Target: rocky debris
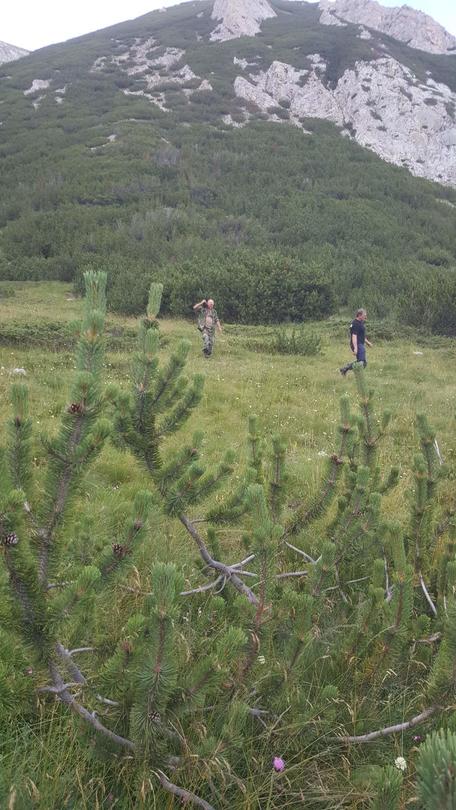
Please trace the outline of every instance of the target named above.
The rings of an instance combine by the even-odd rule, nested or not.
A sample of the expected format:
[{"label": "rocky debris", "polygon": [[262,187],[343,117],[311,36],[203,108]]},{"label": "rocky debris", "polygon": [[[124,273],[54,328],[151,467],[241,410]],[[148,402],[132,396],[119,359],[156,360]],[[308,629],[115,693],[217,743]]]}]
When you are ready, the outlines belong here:
[{"label": "rocky debris", "polygon": [[147,98],[152,103],[159,107],[163,112],[169,112],[170,110],[165,103],[165,93],[156,93],[152,94],[145,91],[141,89],[135,91],[133,90],[124,89],[123,91],[125,95],[130,96],[139,96]]},{"label": "rocky debris", "polygon": [[67,89],[67,85],[64,86],[64,87],[56,89],[54,92],[55,92],[55,100],[57,104],[62,104],[64,100],[63,96],[66,94]]},{"label": "rocky debris", "polygon": [[375,0],[320,0],[319,6],[321,10],[320,23],[327,25],[337,25],[342,21],[358,24],[380,31],[394,38],[404,42],[411,47],[433,53],[447,54],[456,53],[456,38],[428,15],[406,5],[388,8],[382,6]]},{"label": "rocky debris", "polygon": [[[111,62],[119,66],[126,71],[128,75],[133,75],[144,72],[154,65],[154,59],[150,59],[148,54],[159,48],[155,39],[151,37],[145,40],[135,37],[135,44],[131,48],[119,55],[111,58]],[[107,57],[101,57],[101,59],[97,59],[92,67],[93,71],[102,69],[106,66],[103,61]]]},{"label": "rocky debris", "polygon": [[113,133],[107,136],[107,141],[104,143],[94,147],[90,147],[90,151],[95,152],[96,152],[100,149],[104,149],[105,148],[117,140],[117,134]]},{"label": "rocky debris", "polygon": [[302,118],[313,117],[326,119],[341,127],[363,146],[375,152],[386,161],[408,168],[413,173],[445,184],[456,185],[456,125],[451,113],[456,106],[456,95],[447,87],[428,78],[425,84],[419,81],[411,71],[392,58],[387,56],[368,62],[358,61],[353,69],[346,70],[333,90],[325,84],[324,61],[314,53],[310,71],[299,70],[283,62],[274,61],[267,71],[236,78],[234,84],[235,93],[268,114],[269,120],[282,121],[284,116],[277,117],[273,108],[281,105],[287,109],[289,121],[302,127]]},{"label": "rocky debris", "polygon": [[[346,27],[347,23],[343,22],[333,11],[332,9],[324,7],[320,16],[319,20],[320,24]],[[320,9],[322,6],[320,3]]]},{"label": "rocky debris", "polygon": [[[213,89],[209,81],[196,75],[189,65],[185,64],[179,67],[185,55],[185,50],[174,47],[168,47],[156,57],[153,53],[159,50],[160,46],[154,38],[143,40],[135,37],[135,42],[130,49],[117,56],[111,57],[110,64],[115,64],[133,80],[133,87],[123,89],[123,93],[128,96],[141,96],[147,98],[164,112],[168,112],[165,94],[161,88],[164,84],[182,86],[199,80],[200,84],[190,88],[183,88],[184,92],[187,97],[196,92],[207,92]],[[102,71],[108,67],[107,57],[101,57],[95,61],[91,68],[92,72]],[[140,82],[138,89],[134,89],[135,79]]]},{"label": "rocky debris", "polygon": [[106,67],[107,61],[107,57],[105,56],[101,56],[96,59],[93,64],[89,72],[93,73],[96,72],[101,71]]},{"label": "rocky debris", "polygon": [[251,116],[247,113],[245,113],[242,121],[234,120],[231,114],[226,114],[222,116],[222,120],[225,125],[230,126],[234,128],[241,128],[245,126],[248,122]]},{"label": "rocky debris", "polygon": [[211,18],[220,22],[209,37],[213,41],[224,41],[245,36],[253,36],[260,31],[260,24],[263,20],[278,16],[267,0],[215,0]]},{"label": "rocky debris", "polygon": [[30,51],[14,46],[0,40],[0,64],[11,62],[26,56],[29,55]]},{"label": "rocky debris", "polygon": [[41,90],[46,89],[50,86],[51,82],[50,80],[34,79],[31,86],[26,90],[22,92],[26,96],[31,95]]},{"label": "rocky debris", "polygon": [[38,109],[41,104],[41,103],[46,97],[45,95],[41,95],[32,101],[32,105],[36,112],[37,109],[38,111]]}]

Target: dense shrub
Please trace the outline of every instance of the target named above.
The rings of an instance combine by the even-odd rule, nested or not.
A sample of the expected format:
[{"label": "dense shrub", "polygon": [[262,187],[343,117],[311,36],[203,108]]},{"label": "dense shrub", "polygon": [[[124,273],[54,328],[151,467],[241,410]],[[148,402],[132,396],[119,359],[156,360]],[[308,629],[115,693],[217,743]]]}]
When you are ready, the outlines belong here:
[{"label": "dense shrub", "polygon": [[456,269],[436,268],[431,271],[418,270],[408,278],[408,284],[398,303],[398,315],[406,324],[423,329],[438,335],[456,335]]},{"label": "dense shrub", "polygon": [[236,251],[229,257],[210,262],[191,260],[175,265],[164,274],[164,281],[171,313],[177,315],[188,313],[190,304],[204,296],[211,296],[220,302],[219,311],[226,320],[242,323],[260,323],[299,322],[304,320],[324,318],[335,310],[335,302],[331,280],[326,278],[318,267],[308,266],[295,259],[290,259],[277,253],[257,254],[252,251]]}]

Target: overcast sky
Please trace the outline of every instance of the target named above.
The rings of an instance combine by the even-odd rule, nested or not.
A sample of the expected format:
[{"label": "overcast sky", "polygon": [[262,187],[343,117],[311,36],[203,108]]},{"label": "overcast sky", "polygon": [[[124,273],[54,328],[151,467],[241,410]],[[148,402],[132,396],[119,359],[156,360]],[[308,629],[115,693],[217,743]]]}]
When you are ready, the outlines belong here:
[{"label": "overcast sky", "polygon": [[[175,5],[175,0],[77,0],[67,3],[62,0],[29,0],[4,2],[0,15],[0,40],[16,46],[31,50],[97,30],[128,19],[132,19],[161,7]],[[407,0],[409,5],[430,14],[452,33],[456,35],[456,0]],[[382,0],[382,5],[395,6],[402,4],[396,0]]]}]

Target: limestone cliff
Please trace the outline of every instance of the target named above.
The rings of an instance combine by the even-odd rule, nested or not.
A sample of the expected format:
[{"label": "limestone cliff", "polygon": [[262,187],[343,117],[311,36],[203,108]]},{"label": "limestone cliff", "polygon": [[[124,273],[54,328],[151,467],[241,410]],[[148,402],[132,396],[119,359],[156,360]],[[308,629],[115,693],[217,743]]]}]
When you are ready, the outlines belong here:
[{"label": "limestone cliff", "polygon": [[263,20],[278,16],[267,0],[215,0],[212,15],[213,19],[220,22],[211,34],[211,40],[223,41],[244,36],[253,36],[260,31],[260,24]]},{"label": "limestone cliff", "polygon": [[444,54],[456,54],[456,38],[448,32],[430,16],[407,5],[388,8],[381,5],[374,0],[320,0],[319,6],[322,12],[320,23],[327,25],[339,24],[343,21],[362,25],[385,33],[394,38],[404,42],[411,47],[433,53]]}]

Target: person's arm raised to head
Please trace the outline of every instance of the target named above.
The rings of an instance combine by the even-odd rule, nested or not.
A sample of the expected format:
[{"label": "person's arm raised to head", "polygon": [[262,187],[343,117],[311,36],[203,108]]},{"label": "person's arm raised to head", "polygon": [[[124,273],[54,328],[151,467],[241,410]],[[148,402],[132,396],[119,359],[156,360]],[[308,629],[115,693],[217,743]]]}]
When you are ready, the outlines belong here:
[{"label": "person's arm raised to head", "polygon": [[202,308],[202,306],[206,303],[206,299],[202,299],[202,301],[197,303],[193,305],[193,310],[197,311]]}]

